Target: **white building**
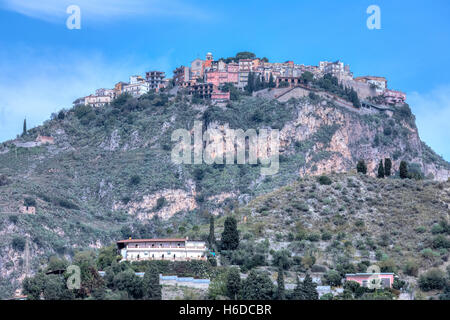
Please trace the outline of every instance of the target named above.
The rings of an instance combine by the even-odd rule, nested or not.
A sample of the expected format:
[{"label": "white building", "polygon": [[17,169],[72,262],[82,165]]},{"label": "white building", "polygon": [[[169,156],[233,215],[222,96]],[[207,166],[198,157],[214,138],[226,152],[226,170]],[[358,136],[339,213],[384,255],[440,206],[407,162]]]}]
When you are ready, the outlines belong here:
[{"label": "white building", "polygon": [[188,238],[169,238],[167,239],[134,239],[122,240],[117,242],[118,248],[124,260],[130,261],[149,260],[164,260],[175,261],[198,260],[206,260],[206,245],[204,241],[188,240]]},{"label": "white building", "polygon": [[103,96],[91,95],[85,97],[85,103],[86,105],[90,105],[96,107],[102,107],[112,102],[113,98],[111,96],[107,95]]},{"label": "white building", "polygon": [[357,81],[367,83],[373,87],[376,91],[379,94],[384,92],[387,88],[387,82],[386,78],[382,77],[370,76],[365,76],[361,77],[358,77],[353,80]]},{"label": "white building", "polygon": [[131,76],[130,79],[130,83],[126,85],[124,85],[122,89],[122,93],[127,93],[133,96],[134,97],[138,97],[149,92],[150,90],[150,86],[149,82],[145,81],[142,77],[138,76]]},{"label": "white building", "polygon": [[325,61],[321,61],[320,63],[319,61],[319,70],[324,74],[330,74],[335,77],[340,81],[348,81],[353,79],[353,75],[350,71],[350,67],[349,65],[345,65],[344,63],[340,61],[332,62]]}]

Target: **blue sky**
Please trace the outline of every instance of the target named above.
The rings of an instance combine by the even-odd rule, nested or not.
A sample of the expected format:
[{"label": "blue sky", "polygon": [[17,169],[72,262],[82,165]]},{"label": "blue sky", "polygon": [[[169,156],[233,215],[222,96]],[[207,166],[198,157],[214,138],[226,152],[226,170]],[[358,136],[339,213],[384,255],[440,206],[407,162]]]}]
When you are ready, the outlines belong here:
[{"label": "blue sky", "polygon": [[[25,116],[29,127],[38,125],[49,118],[50,114],[64,107],[68,108],[75,98],[92,93],[96,88],[113,86],[117,81],[126,80],[130,74],[142,74],[149,69],[161,69],[171,75],[173,69],[211,51],[215,57],[232,56],[239,51],[251,51],[272,61],[292,60],[298,63],[317,65],[320,60],[341,60],[349,64],[355,75],[372,75],[387,76],[389,88],[408,92],[408,102],[416,116],[421,138],[446,160],[450,160],[450,21],[450,3],[446,0],[422,1],[347,0],[240,1],[124,0],[42,0],[38,1],[20,0],[0,0],[0,141],[13,138],[20,133]],[[374,4],[381,8],[381,30],[370,30],[366,27],[367,7]],[[68,30],[66,8],[73,4],[79,5],[81,12],[81,30]]]}]

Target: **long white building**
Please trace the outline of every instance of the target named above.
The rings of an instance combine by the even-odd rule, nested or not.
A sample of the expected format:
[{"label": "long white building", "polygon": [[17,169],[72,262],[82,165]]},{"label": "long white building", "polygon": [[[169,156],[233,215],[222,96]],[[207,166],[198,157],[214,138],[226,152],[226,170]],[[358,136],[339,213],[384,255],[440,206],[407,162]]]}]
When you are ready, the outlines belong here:
[{"label": "long white building", "polygon": [[123,259],[129,261],[152,260],[167,260],[176,261],[199,260],[206,260],[206,245],[204,241],[188,240],[188,238],[169,238],[167,239],[130,239],[117,241],[118,248]]}]

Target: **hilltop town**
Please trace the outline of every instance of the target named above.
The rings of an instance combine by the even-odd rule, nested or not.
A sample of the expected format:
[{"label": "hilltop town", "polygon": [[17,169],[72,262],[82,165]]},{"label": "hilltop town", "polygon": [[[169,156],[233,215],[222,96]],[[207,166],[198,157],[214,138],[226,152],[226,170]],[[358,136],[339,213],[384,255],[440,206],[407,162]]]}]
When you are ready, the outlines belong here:
[{"label": "hilltop town", "polygon": [[[327,61],[320,61],[318,66],[303,65],[288,61],[282,63],[276,62],[269,62],[267,58],[257,58],[252,52],[240,52],[235,57],[214,59],[212,53],[207,53],[204,60],[199,58],[192,61],[188,67],[183,65],[173,70],[173,78],[167,78],[164,71],[149,71],[145,73],[145,78],[140,75],[131,75],[128,82],[117,82],[113,89],[100,88],[96,90],[94,94],[74,100],[74,105],[84,104],[99,107],[110,103],[121,94],[128,94],[134,97],[139,97],[146,93],[172,89],[172,93],[182,89],[189,95],[204,99],[210,99],[213,103],[230,101],[231,86],[241,91],[252,91],[267,88],[288,88],[301,87],[312,90],[310,82],[324,78],[326,74],[332,79],[336,79],[342,88],[355,90],[364,107],[366,102],[384,106],[400,105],[406,102],[406,94],[402,92],[388,89],[387,78],[376,76],[368,76],[354,77],[349,66],[340,61],[331,62]],[[335,98],[344,103],[340,97]]]}]

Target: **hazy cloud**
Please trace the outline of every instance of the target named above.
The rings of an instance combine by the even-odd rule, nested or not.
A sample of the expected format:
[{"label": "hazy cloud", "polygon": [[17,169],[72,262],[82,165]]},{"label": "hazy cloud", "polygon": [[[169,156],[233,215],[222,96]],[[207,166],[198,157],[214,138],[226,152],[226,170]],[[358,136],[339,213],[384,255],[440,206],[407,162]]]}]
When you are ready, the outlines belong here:
[{"label": "hazy cloud", "polygon": [[444,85],[425,93],[413,92],[408,94],[408,100],[413,112],[416,116],[417,124],[421,138],[436,152],[444,157],[448,161],[450,161],[450,85]]},{"label": "hazy cloud", "polygon": [[191,19],[205,19],[209,16],[202,9],[185,3],[185,1],[175,0],[95,0],[28,0],[1,0],[0,7],[4,9],[17,12],[24,15],[52,22],[59,22],[69,16],[66,12],[67,7],[71,5],[78,5],[81,10],[82,20],[86,19],[90,21],[99,20],[107,20],[143,16],[188,17]]}]

